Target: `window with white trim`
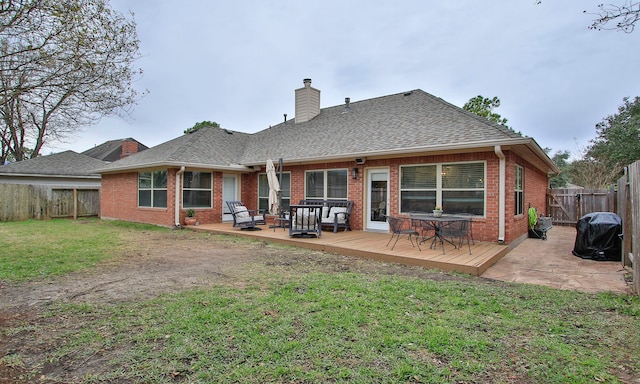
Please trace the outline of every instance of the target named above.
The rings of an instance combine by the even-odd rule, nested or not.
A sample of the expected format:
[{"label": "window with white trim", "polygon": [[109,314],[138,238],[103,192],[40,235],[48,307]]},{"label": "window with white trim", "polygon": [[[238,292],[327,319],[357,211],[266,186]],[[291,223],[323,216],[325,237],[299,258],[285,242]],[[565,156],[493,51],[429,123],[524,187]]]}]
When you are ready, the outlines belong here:
[{"label": "window with white trim", "polygon": [[459,163],[443,163],[423,165],[400,166],[400,210],[405,214],[413,211],[422,212],[431,212],[435,206],[441,206],[446,213],[468,213],[479,215],[485,215],[486,177],[486,162],[463,162]]},{"label": "window with white trim", "polygon": [[183,198],[182,202],[183,208],[212,208],[212,172],[185,171],[183,174]]},{"label": "window with white trim", "polygon": [[160,170],[162,171],[144,172],[139,172],[138,179],[138,207],[152,207],[167,208],[167,170]]},{"label": "window with white trim", "polygon": [[[280,176],[278,173],[277,175],[280,185],[281,205],[282,205],[281,209],[288,212],[290,204],[290,172],[282,172],[282,180],[280,180]],[[268,201],[269,195],[269,188],[268,181],[266,173],[262,173],[258,175],[258,192],[259,204],[258,209],[264,209],[269,210],[269,205]]]},{"label": "window with white trim", "polygon": [[524,214],[524,168],[516,165],[515,168],[515,179],[514,194],[515,210],[514,208],[515,215],[520,215]]},{"label": "window with white trim", "polygon": [[347,199],[348,171],[345,169],[334,169],[330,170],[317,170],[305,172],[305,199]]},{"label": "window with white trim", "polygon": [[421,165],[419,166],[409,166],[401,167],[401,186],[400,190],[401,212],[429,212],[434,209],[436,205],[437,185],[437,165]]}]

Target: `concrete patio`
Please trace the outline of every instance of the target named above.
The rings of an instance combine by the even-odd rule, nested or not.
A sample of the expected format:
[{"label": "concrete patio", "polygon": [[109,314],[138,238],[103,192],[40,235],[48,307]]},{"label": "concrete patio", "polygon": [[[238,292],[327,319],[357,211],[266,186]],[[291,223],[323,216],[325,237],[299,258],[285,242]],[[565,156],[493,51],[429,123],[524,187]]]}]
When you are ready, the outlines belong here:
[{"label": "concrete patio", "polygon": [[484,272],[481,277],[503,281],[542,285],[560,289],[574,290],[591,293],[607,291],[618,293],[631,293],[630,287],[625,280],[625,273],[631,273],[623,267],[621,262],[607,262],[587,260],[575,256],[571,253],[574,246],[576,231],[575,227],[561,226],[554,226],[548,233],[548,240],[529,238],[518,245],[505,256]]}]

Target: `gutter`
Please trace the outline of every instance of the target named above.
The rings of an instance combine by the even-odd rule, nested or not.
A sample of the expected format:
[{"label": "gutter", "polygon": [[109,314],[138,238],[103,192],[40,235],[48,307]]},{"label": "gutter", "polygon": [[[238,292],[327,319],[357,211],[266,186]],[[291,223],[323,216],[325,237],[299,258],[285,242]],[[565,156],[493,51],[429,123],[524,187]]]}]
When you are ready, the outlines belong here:
[{"label": "gutter", "polygon": [[499,225],[498,241],[501,245],[505,240],[505,214],[506,192],[506,162],[504,154],[501,149],[501,145],[497,145],[494,147],[494,151],[499,160],[499,198],[498,227]]},{"label": "gutter", "polygon": [[180,171],[179,169],[176,173],[175,186],[175,205],[174,209],[175,227],[180,227],[180,176],[184,173],[185,169],[185,166],[181,166]]},{"label": "gutter", "polygon": [[137,171],[143,169],[162,168],[166,167],[167,168],[185,167],[207,169],[214,169],[224,171],[249,172],[253,170],[243,165],[232,165],[226,166],[214,164],[192,163],[179,163],[167,161],[163,161],[159,162],[144,163],[115,167],[97,169],[96,171],[101,175],[103,174],[116,173],[127,171]]}]

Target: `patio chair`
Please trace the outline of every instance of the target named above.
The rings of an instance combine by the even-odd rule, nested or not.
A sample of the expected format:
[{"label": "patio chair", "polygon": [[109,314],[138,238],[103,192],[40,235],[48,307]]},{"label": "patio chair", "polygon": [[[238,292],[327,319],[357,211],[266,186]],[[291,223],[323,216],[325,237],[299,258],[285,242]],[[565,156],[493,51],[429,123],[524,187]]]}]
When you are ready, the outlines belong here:
[{"label": "patio chair", "polygon": [[424,215],[424,213],[418,212],[409,212],[409,216],[411,221],[411,227],[416,229],[420,234],[421,238],[422,238],[420,242],[423,243],[431,239],[434,239],[436,235],[436,228],[431,221],[419,217],[419,215]]},{"label": "patio chair", "polygon": [[[468,245],[469,253],[471,256],[470,239],[470,235],[471,219],[466,219],[462,220],[454,220],[443,223],[439,230],[440,244],[442,247],[443,253],[445,255],[444,242],[449,242],[457,248],[461,248],[465,239],[466,239]],[[454,241],[458,241],[457,245]],[[450,238],[450,241],[446,240]]]},{"label": "patio chair", "polygon": [[233,218],[233,227],[238,227],[247,230],[260,230],[256,226],[260,224],[262,225],[266,225],[265,209],[253,210],[249,210],[241,201],[225,201]]},{"label": "patio chair", "polygon": [[469,224],[468,222],[469,230],[469,235],[471,240],[471,244],[474,245],[475,245],[475,241],[473,235],[473,219],[476,215],[472,213],[459,213],[458,216],[464,216],[469,218]]},{"label": "patio chair", "polygon": [[322,228],[321,217],[322,205],[290,205],[290,216],[289,235],[299,237],[308,237],[313,236],[319,238],[322,234]]},{"label": "patio chair", "polygon": [[416,247],[413,243],[412,236],[415,236],[416,240],[416,244],[421,252],[419,241],[419,232],[413,228],[406,228],[405,226],[406,218],[395,217],[391,216],[387,216],[387,219],[389,226],[392,235],[387,244],[388,246],[395,236],[396,239],[395,242],[391,249],[393,250],[399,239],[402,235],[407,235],[413,247]]}]

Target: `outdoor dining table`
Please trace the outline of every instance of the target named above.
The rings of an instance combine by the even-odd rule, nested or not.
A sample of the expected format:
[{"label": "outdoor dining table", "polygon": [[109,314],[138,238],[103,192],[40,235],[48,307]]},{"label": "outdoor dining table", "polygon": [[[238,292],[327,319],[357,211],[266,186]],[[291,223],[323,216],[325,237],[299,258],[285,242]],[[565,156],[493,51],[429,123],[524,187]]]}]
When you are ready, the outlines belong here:
[{"label": "outdoor dining table", "polygon": [[467,215],[443,214],[440,216],[435,216],[429,213],[410,213],[410,219],[425,223],[434,229],[434,236],[426,237],[424,235],[420,243],[424,243],[429,240],[432,240],[430,247],[432,249],[437,240],[441,243],[446,242],[452,245],[457,249],[458,248],[455,243],[446,238],[442,234],[442,228],[443,228],[451,223],[458,221],[471,221],[471,218]]}]

